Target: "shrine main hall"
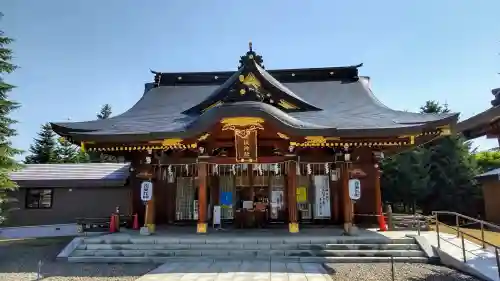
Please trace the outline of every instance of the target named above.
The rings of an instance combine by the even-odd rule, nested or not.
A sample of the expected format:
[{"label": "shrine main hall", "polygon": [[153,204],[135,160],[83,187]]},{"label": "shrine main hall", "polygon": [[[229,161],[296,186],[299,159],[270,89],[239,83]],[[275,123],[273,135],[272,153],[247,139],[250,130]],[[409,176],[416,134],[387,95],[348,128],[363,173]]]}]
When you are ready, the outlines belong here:
[{"label": "shrine main hall", "polygon": [[[390,109],[378,100],[370,88],[370,78],[358,75],[361,65],[334,67],[267,70],[260,55],[255,52],[250,43],[248,52],[239,58],[239,68],[235,71],[166,73],[153,71],[154,81],[145,84],[144,93],[137,103],[124,113],[107,119],[81,122],[52,123],[53,131],[89,152],[115,156],[127,165],[128,181],[117,189],[114,200],[120,200],[122,213],[137,213],[142,223],[153,233],[157,225],[190,225],[199,233],[205,233],[215,217],[222,225],[242,228],[259,227],[284,227],[295,233],[307,225],[341,225],[348,230],[353,222],[374,219],[368,215],[380,214],[382,207],[379,161],[384,157],[449,134],[457,122],[458,114],[420,114]],[[153,191],[148,201],[142,201],[141,186],[151,181]],[[353,182],[358,187],[354,198],[349,186]],[[110,200],[108,208],[110,214],[116,206]],[[86,190],[98,196],[100,188]]]}]

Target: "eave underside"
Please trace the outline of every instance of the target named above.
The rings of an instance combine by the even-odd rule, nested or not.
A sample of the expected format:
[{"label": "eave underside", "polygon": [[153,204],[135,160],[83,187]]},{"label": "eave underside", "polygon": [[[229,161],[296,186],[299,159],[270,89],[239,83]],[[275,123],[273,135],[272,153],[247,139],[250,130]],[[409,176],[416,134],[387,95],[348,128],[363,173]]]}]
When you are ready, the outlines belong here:
[{"label": "eave underside", "polygon": [[469,118],[457,124],[457,132],[461,133],[466,139],[471,139],[478,138],[483,136],[500,135],[499,120],[500,122],[500,106],[496,106],[489,109],[483,112]]}]

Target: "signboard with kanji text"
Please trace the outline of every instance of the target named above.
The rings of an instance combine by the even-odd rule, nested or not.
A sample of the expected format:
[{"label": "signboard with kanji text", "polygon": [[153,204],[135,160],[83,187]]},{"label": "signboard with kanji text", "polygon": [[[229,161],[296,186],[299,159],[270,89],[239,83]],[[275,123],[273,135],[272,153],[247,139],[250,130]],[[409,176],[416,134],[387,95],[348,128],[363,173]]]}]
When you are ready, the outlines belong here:
[{"label": "signboard with kanji text", "polygon": [[148,181],[145,181],[141,183],[141,200],[144,201],[149,201],[152,199],[153,193],[153,186],[152,182]]},{"label": "signboard with kanji text", "polygon": [[236,157],[236,161],[242,163],[250,163],[257,162],[257,129],[235,129],[235,143]]},{"label": "signboard with kanji text", "polygon": [[361,196],[361,183],[359,179],[350,179],[349,182],[349,195],[352,200],[359,200]]}]

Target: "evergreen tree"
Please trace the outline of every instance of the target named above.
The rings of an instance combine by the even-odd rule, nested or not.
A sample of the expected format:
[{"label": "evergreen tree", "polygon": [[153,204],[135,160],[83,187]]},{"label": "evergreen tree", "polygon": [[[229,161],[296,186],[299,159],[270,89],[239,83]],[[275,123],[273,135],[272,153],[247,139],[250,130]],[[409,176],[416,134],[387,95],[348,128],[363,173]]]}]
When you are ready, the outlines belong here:
[{"label": "evergreen tree", "polygon": [[428,213],[434,210],[444,210],[453,211],[471,216],[475,216],[482,212],[482,197],[481,190],[475,178],[479,171],[478,167],[473,155],[470,152],[470,142],[467,142],[459,136],[449,136],[441,139],[434,145],[429,148],[431,157],[429,164],[430,165],[429,174],[429,187],[426,198],[423,202],[422,207],[424,212]]},{"label": "evergreen tree", "polygon": [[57,150],[58,162],[61,163],[78,163],[80,159],[79,158],[80,154],[79,153],[79,148],[78,148],[70,142],[64,138],[63,139],[62,137],[58,139],[59,146],[58,144]]},{"label": "evergreen tree", "polygon": [[385,202],[397,203],[402,204],[404,211],[408,211],[408,207],[415,209],[425,197],[427,187],[429,180],[429,165],[427,165],[430,156],[428,151],[424,148],[416,147],[414,149],[397,154],[383,160],[381,166],[383,173],[381,177],[381,181],[383,200]]},{"label": "evergreen tree", "polygon": [[84,151],[83,151],[79,149],[77,150],[76,161],[78,163],[87,163],[91,162],[90,159],[90,155]]},{"label": "evergreen tree", "polygon": [[108,104],[104,104],[106,105],[103,105],[99,113],[97,114],[97,118],[100,119],[107,119],[111,116],[112,112],[112,109],[110,105]]},{"label": "evergreen tree", "polygon": [[425,105],[424,105],[420,107],[420,111],[421,113],[436,114],[445,113],[449,113],[450,111],[447,104],[446,103],[442,106],[439,102],[435,101],[426,101]]},{"label": "evergreen tree", "polygon": [[[9,117],[11,112],[19,107],[19,104],[9,99],[8,93],[14,88],[14,86],[4,81],[4,76],[11,73],[16,69],[15,65],[11,63],[12,55],[12,51],[8,47],[13,40],[0,31],[0,224],[5,220],[9,209],[8,203],[10,198],[7,198],[8,192],[16,189],[16,185],[9,177],[9,173],[22,167],[15,161],[14,156],[22,153],[22,151],[14,148],[11,145],[11,138],[16,135],[16,130],[11,127],[16,121]],[[0,13],[0,18],[3,16]]]},{"label": "evergreen tree", "polygon": [[[114,158],[112,156],[104,154],[100,152],[89,152],[88,155],[89,162],[116,162]],[[112,112],[112,107],[108,104],[106,104],[102,106],[100,111],[97,115],[97,119],[101,120],[103,119],[107,119],[111,116]]]},{"label": "evergreen tree", "polygon": [[[478,167],[470,149],[471,144],[456,136],[445,136],[433,142],[384,160],[382,164],[383,173],[382,178],[383,196],[384,200],[394,203],[400,203],[407,206],[415,204],[426,213],[436,210],[448,210],[476,216],[480,211],[481,193],[474,176],[478,174]],[[442,105],[435,101],[428,101],[421,108],[421,113],[437,114],[449,112],[448,105]]]},{"label": "evergreen tree", "polygon": [[42,125],[41,130],[38,134],[38,138],[34,138],[34,144],[31,145],[29,150],[31,153],[31,155],[27,156],[24,163],[31,164],[36,164],[55,163],[59,162],[58,151],[58,147],[55,138],[55,134],[51,128],[50,124],[46,123],[47,124]]},{"label": "evergreen tree", "polygon": [[[471,143],[464,140],[462,137],[453,135],[440,138],[436,141],[426,146],[430,153],[429,185],[422,204],[423,211],[428,213],[434,210],[447,210],[474,216],[483,211],[480,202],[483,196],[475,177],[480,170],[471,151]],[[422,113],[446,113],[450,112],[446,104],[442,107],[438,102],[432,101],[428,101],[421,109]]]}]

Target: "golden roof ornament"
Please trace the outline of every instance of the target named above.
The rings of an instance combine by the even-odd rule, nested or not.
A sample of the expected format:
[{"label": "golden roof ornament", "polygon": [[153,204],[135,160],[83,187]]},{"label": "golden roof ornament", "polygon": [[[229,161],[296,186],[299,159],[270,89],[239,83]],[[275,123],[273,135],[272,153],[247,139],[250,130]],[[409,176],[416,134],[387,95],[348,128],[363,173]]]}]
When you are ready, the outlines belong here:
[{"label": "golden roof ornament", "polygon": [[240,61],[239,62],[240,64],[238,68],[240,69],[241,67],[250,65],[249,63],[253,62],[257,63],[260,67],[264,68],[262,56],[256,54],[253,50],[253,45],[251,41],[248,44],[248,48],[249,48],[246,54],[245,55],[240,57]]}]

